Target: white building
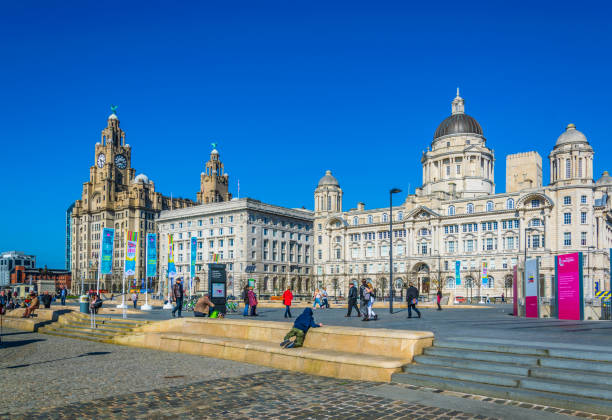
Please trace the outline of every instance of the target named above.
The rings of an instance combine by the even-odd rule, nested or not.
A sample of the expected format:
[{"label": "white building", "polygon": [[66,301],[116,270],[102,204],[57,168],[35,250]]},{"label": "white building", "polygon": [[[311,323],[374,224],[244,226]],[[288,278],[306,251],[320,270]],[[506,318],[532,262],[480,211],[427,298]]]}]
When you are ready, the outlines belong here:
[{"label": "white building", "polygon": [[[207,290],[207,263],[212,263],[216,254],[220,263],[227,264],[228,292],[237,295],[250,277],[256,280],[256,288],[262,294],[281,293],[287,284],[291,284],[295,293],[309,293],[312,286],[312,272],[313,244],[312,229],[313,211],[301,209],[292,209],[271,205],[247,198],[203,204],[183,209],[162,211],[157,221],[160,237],[160,275],[163,285],[167,286],[168,262],[168,237],[172,234],[174,245],[174,260],[178,277],[182,278],[189,284],[191,255],[189,238],[196,237],[197,242],[195,290]],[[249,266],[252,272],[246,273]]]},{"label": "white building", "polygon": [[36,257],[33,255],[27,255],[22,252],[16,251],[8,251],[0,254],[0,286],[5,286],[10,284],[11,275],[17,266],[22,266],[29,270],[36,267]]},{"label": "white building", "polygon": [[[464,101],[458,94],[452,103],[452,114],[438,126],[430,147],[422,154],[423,184],[401,204],[393,207],[393,265],[395,294],[400,295],[408,282],[414,282],[423,293],[435,293],[437,286],[458,296],[498,296],[512,294],[512,269],[516,264],[521,272],[525,255],[540,258],[540,296],[552,296],[555,271],[554,255],[580,251],[585,254],[584,280],[586,297],[592,296],[596,281],[602,289],[610,290],[610,248],[612,244],[612,220],[610,196],[612,179],[606,171],[596,183],[593,178],[593,149],[585,136],[572,124],[559,136],[549,156],[551,178],[548,186],[542,184],[542,159],[537,152],[517,153],[506,158],[507,192],[496,194],[494,179],[494,152],[488,146],[480,124],[464,112]],[[343,193],[338,181],[328,170],[315,189],[315,275],[320,283],[346,292],[349,281],[368,279],[387,295],[389,288],[389,207],[367,210],[362,202],[350,210],[343,210]],[[455,283],[455,261],[460,263],[460,284]],[[487,279],[486,288],[482,284],[483,274]]]}]

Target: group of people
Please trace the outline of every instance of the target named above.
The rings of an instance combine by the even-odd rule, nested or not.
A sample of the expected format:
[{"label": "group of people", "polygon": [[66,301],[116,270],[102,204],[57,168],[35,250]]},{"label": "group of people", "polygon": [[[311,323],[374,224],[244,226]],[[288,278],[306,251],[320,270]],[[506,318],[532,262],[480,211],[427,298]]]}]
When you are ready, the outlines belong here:
[{"label": "group of people", "polygon": [[[348,312],[346,317],[350,317],[352,313],[353,308],[356,309],[356,316],[361,317],[363,321],[378,320],[378,315],[374,312],[373,308],[376,298],[376,291],[371,282],[368,282],[364,279],[358,290],[356,281],[351,282],[348,297]],[[359,308],[357,305],[358,298],[360,303]]]},{"label": "group of people", "polygon": [[258,316],[257,311],[257,306],[258,302],[257,297],[253,289],[253,286],[247,286],[243,290],[242,295],[242,299],[244,303],[244,307],[243,316]]},{"label": "group of people", "polygon": [[316,305],[318,304],[320,309],[324,307],[328,309],[330,308],[330,306],[328,300],[328,294],[325,287],[323,287],[321,291],[319,289],[315,289],[315,291],[313,297],[313,309],[316,309]]},{"label": "group of people", "polygon": [[52,303],[56,298],[60,299],[62,305],[65,305],[66,298],[68,293],[66,288],[62,285],[54,295],[46,291],[39,295],[35,291],[31,291],[21,303],[18,297],[18,291],[4,290],[0,291],[0,307],[2,311],[11,310],[19,308],[25,308],[23,318],[30,317],[36,309],[39,309],[41,302],[45,309],[49,309]]}]

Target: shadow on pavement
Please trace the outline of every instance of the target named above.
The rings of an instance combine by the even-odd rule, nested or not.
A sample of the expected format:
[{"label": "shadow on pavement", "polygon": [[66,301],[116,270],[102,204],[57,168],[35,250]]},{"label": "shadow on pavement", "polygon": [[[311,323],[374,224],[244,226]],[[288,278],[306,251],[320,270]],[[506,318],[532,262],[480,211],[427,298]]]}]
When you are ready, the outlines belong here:
[{"label": "shadow on pavement", "polygon": [[25,340],[5,341],[3,339],[2,344],[0,348],[7,348],[18,347],[41,341],[47,341],[44,339],[29,339]]},{"label": "shadow on pavement", "polygon": [[[74,359],[82,357],[97,356],[104,355],[112,353],[108,351],[96,351],[94,352],[89,352],[76,356],[57,359],[39,362],[24,364],[11,366],[7,366],[6,369],[14,369],[26,367],[30,366],[67,360]],[[26,341],[32,342],[37,341],[46,341],[38,339],[39,340],[23,340]]]}]

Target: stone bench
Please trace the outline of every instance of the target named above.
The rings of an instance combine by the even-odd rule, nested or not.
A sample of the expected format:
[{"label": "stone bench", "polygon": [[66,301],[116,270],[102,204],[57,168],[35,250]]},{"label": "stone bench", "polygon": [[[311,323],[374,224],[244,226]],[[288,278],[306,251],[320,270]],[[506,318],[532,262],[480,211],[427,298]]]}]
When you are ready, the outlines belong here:
[{"label": "stone bench", "polygon": [[181,318],[151,324],[135,329],[133,333],[115,338],[115,343],[119,344],[233,360],[318,375],[349,379],[389,382],[392,374],[401,371],[404,365],[412,362],[414,356],[422,353],[423,349],[432,345],[434,335],[430,332],[327,326],[308,330],[303,348],[285,349],[278,346],[293,324],[280,322],[197,318]]},{"label": "stone bench", "polygon": [[11,310],[7,310],[3,318],[3,327],[31,332],[35,332],[42,326],[58,320],[59,316],[65,313],[72,312],[72,309],[36,309],[34,312],[32,317],[26,318],[22,318],[25,312],[25,308],[18,308]]}]

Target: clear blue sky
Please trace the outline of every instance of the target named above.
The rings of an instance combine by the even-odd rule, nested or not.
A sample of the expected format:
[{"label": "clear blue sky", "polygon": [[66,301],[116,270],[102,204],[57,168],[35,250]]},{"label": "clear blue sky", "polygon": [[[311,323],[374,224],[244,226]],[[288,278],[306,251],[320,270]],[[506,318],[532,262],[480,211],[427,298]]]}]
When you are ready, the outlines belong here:
[{"label": "clear blue sky", "polygon": [[200,173],[209,154],[211,141],[217,142],[235,195],[238,178],[242,195],[285,206],[313,208],[313,190],[326,169],[331,169],[344,188],[346,209],[363,200],[368,208],[387,205],[389,187],[413,191],[421,182],[420,154],[430,143],[436,127],[449,113],[457,85],[466,101],[466,112],[477,119],[496,155],[496,191],[505,191],[505,155],[535,149],[544,157],[545,182],[549,182],[547,156],[564,127],[571,122],[584,132],[595,149],[595,177],[609,166],[612,147],[610,140],[612,41],[609,2],[508,2],[308,1],[182,2],[80,1],[3,2],[0,11],[0,96],[2,203],[0,207],[0,250],[15,249],[38,255],[39,266],[64,267],[64,211],[78,197],[94,160],[93,150],[113,103],[118,105],[121,124],[133,149],[132,166],[155,181],[157,191],[195,199]]}]

